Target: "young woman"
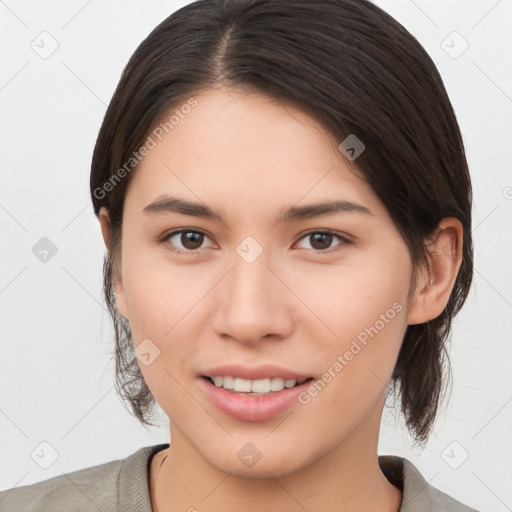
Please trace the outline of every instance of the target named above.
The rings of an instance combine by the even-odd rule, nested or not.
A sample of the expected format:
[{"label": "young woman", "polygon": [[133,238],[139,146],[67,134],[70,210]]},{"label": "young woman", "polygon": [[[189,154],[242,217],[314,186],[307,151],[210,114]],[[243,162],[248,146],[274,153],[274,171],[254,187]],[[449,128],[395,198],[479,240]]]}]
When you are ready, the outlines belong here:
[{"label": "young woman", "polygon": [[446,384],[444,351],[452,320],[466,299],[472,281],[471,188],[463,144],[452,106],[434,64],[415,38],[386,13],[366,0],[201,0],[179,10],[162,22],[137,49],[126,67],[109,106],[96,143],[91,172],[91,196],[108,252],[104,268],[104,292],[116,328],[117,389],[141,421],[148,425],[157,402],[170,418],[170,443],[142,448],[126,458],[0,493],[1,510],[246,511],[466,511],[473,510],[429,484],[408,459],[377,454],[380,420],[387,396],[399,396],[407,426],[420,446],[427,442]]}]

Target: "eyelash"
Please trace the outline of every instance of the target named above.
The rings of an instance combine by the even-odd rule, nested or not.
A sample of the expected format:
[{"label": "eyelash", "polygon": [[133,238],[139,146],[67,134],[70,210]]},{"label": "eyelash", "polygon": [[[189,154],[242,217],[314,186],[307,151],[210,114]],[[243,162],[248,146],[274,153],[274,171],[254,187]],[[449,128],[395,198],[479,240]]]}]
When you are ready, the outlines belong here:
[{"label": "eyelash", "polygon": [[[322,234],[331,235],[336,238],[337,238],[342,242],[337,246],[335,248],[322,250],[306,249],[307,250],[319,254],[330,254],[338,251],[344,246],[353,244],[353,242],[345,236],[335,231],[323,230],[312,230],[302,235],[299,241],[314,234]],[[173,236],[185,233],[191,233],[200,234],[210,238],[208,234],[200,230],[192,229],[181,229],[170,232],[162,238],[161,243],[167,243]],[[192,255],[197,254],[201,250],[183,250],[172,248],[170,248],[171,251],[180,254],[187,254]]]}]

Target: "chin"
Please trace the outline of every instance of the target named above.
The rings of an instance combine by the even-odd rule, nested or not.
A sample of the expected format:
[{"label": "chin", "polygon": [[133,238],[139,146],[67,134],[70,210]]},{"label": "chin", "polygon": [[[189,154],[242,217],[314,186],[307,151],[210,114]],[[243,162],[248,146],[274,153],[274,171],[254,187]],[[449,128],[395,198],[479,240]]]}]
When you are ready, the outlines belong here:
[{"label": "chin", "polygon": [[[266,479],[274,477],[283,477],[301,469],[308,464],[310,458],[305,454],[299,454],[295,443],[288,447],[281,445],[280,447],[272,446],[269,442],[254,440],[256,441],[234,441],[234,448],[218,445],[216,453],[202,453],[203,457],[214,467],[218,470],[236,477],[256,479]],[[231,452],[234,456],[228,456]]]}]

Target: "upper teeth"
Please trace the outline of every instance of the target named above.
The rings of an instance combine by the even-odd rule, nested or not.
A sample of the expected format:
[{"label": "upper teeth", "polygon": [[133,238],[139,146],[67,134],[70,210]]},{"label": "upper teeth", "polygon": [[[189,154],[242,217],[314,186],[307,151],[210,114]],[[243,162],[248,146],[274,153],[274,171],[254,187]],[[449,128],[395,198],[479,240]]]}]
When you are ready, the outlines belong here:
[{"label": "upper teeth", "polygon": [[237,392],[258,393],[268,393],[274,391],[280,391],[285,388],[293,388],[297,383],[301,383],[308,379],[303,379],[299,381],[294,379],[272,378],[268,378],[256,380],[252,380],[239,378],[234,378],[230,376],[217,376],[212,378],[214,382],[215,386],[230,390]]}]

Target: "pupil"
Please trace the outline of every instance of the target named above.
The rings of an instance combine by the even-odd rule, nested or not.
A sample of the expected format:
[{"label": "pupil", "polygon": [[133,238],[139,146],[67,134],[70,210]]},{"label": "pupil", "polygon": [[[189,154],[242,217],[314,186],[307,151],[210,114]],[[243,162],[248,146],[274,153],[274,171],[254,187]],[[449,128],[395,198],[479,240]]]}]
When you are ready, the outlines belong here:
[{"label": "pupil", "polygon": [[194,250],[200,247],[202,243],[202,238],[204,236],[200,233],[188,232],[184,232],[181,236],[181,242],[186,249]]},{"label": "pupil", "polygon": [[318,233],[311,235],[314,241],[316,242],[320,241],[320,246],[316,246],[315,243],[312,243],[313,248],[322,249],[328,248],[332,240],[332,235],[331,235],[327,233]]}]

